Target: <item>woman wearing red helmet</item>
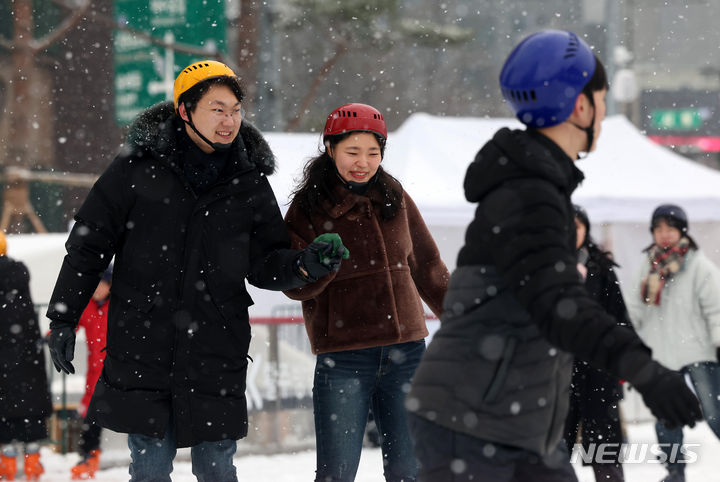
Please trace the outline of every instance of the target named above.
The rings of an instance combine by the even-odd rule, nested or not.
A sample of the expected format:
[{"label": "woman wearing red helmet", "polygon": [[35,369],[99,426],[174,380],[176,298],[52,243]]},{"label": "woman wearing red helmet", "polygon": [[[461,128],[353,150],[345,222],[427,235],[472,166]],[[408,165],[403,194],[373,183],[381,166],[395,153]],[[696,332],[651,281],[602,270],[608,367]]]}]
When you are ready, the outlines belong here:
[{"label": "woman wearing red helmet", "polygon": [[424,338],[428,334],[422,300],[439,317],[447,285],[448,271],[416,206],[399,182],[381,168],[387,134],[384,118],[376,108],[362,104],[347,104],[333,111],[328,117],[323,136],[325,150],[306,164],[303,177],[295,191],[286,219],[294,248],[303,248],[318,236],[330,231],[338,232],[351,255],[335,274],[285,293],[291,298],[302,301],[304,317],[313,352],[317,355],[313,393],[317,449],[317,481],[353,481],[357,470],[365,427],[371,409],[381,435],[386,481],[416,480],[417,467],[407,426],[404,399],[412,376],[425,348]]}]

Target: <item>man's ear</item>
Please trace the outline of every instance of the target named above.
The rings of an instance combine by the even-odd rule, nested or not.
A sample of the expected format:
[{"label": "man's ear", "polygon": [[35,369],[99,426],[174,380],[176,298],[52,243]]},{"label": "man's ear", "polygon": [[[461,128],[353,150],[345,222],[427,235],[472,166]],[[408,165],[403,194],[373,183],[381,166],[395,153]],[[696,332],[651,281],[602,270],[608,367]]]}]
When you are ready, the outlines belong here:
[{"label": "man's ear", "polygon": [[189,122],[189,117],[188,117],[186,108],[184,103],[180,103],[178,106],[178,112],[180,116],[184,121]]},{"label": "man's ear", "polygon": [[570,116],[578,120],[582,120],[583,118],[589,110],[590,106],[590,103],[588,98],[584,92],[582,92],[576,97],[574,108]]}]

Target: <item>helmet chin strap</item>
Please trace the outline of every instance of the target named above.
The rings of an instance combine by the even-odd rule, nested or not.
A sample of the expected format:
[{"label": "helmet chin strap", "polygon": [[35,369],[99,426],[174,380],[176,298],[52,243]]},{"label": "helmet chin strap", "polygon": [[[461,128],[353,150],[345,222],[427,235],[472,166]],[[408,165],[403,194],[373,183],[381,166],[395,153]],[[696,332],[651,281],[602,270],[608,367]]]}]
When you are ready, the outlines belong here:
[{"label": "helmet chin strap", "polygon": [[[596,114],[596,111],[592,95],[585,94],[589,101],[593,109],[592,119],[590,125],[587,127],[583,127],[571,121],[567,121],[575,127],[585,132],[587,141],[586,150],[585,148],[586,156],[590,151],[593,144],[595,135],[594,132],[594,126]],[[578,160],[583,158],[578,153]]]},{"label": "helmet chin strap", "polygon": [[229,151],[231,148],[233,143],[221,143],[217,142],[213,143],[208,139],[196,128],[194,124],[189,110],[186,109],[188,120],[183,120],[205,143],[211,147],[216,151],[220,152]]}]

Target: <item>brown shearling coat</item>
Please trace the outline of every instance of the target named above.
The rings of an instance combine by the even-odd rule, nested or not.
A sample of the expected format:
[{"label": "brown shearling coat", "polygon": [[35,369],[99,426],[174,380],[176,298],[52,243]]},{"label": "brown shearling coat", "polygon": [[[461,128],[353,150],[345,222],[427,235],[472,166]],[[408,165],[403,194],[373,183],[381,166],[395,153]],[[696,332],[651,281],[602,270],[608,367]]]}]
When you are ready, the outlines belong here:
[{"label": "brown shearling coat", "polygon": [[383,220],[380,214],[381,197],[372,190],[365,196],[353,193],[338,183],[334,188],[335,199],[343,199],[338,205],[324,200],[321,211],[308,217],[295,202],[291,203],[285,218],[294,249],[303,249],[319,235],[328,232],[337,232],[350,252],[350,259],[343,260],[339,271],[310,284],[284,292],[289,298],[302,301],[305,324],[314,354],[373,347],[419,340],[428,335],[421,298],[438,318],[442,310],[442,302],[447,288],[449,273],[431,236],[413,200],[404,191],[401,206],[393,220]]}]

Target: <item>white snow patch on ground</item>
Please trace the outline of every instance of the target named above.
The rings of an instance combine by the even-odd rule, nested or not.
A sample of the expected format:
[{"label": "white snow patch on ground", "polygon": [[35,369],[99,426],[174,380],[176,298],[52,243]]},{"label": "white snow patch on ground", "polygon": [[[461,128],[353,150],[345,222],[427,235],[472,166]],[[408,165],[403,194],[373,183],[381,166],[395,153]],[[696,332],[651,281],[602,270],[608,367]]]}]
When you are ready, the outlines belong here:
[{"label": "white snow patch on ground", "polygon": [[[313,480],[315,467],[315,451],[303,451],[290,454],[283,454],[267,456],[237,456],[235,460],[239,481],[251,481],[293,482]],[[695,449],[698,454],[698,461],[688,465],[686,473],[688,482],[720,482],[720,444],[706,424],[702,423],[693,429],[685,429],[685,444],[701,444]],[[48,449],[43,449],[42,461],[47,471],[41,480],[47,482],[68,482],[70,469],[78,460],[77,454],[60,455],[52,452]],[[381,454],[379,449],[364,448],[356,482],[377,482],[383,480]],[[627,482],[650,482],[659,481],[666,473],[663,467],[656,463],[643,463],[641,464],[626,464],[624,468]],[[653,424],[649,423],[628,424],[627,429],[630,442],[656,443]],[[104,469],[98,473],[95,480],[102,482],[125,482],[129,480],[127,466]],[[171,479],[176,482],[190,482],[196,480],[191,471],[191,463],[184,461],[176,461]],[[577,464],[575,468],[580,482],[595,482],[591,468]],[[128,458],[128,453],[113,453],[106,456]]]}]

